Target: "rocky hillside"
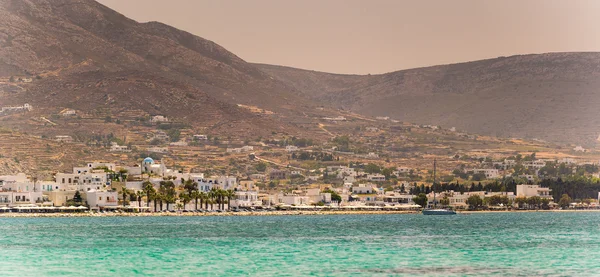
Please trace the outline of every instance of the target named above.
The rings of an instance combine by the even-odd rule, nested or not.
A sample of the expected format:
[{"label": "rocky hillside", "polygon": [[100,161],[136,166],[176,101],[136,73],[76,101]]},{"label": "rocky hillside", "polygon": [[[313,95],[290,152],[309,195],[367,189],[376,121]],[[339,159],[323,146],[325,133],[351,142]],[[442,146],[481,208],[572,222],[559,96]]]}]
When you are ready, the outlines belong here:
[{"label": "rocky hillside", "polygon": [[[0,104],[20,104],[27,102],[39,108],[55,109],[70,108],[89,113],[107,109],[114,114],[132,109],[139,109],[151,114],[161,114],[193,124],[200,123],[204,126],[228,126],[224,129],[253,131],[260,130],[269,131],[282,129],[293,132],[295,127],[288,124],[286,118],[302,115],[298,109],[313,111],[310,101],[301,98],[290,88],[213,42],[157,22],[138,23],[92,0],[0,0]],[[274,112],[273,116],[261,115],[238,106],[238,104],[257,107]]]},{"label": "rocky hillside", "polygon": [[340,75],[268,65],[257,65],[265,72],[303,92],[306,96],[318,101],[334,104],[338,107],[373,116],[389,116],[394,119],[415,123],[440,125],[448,128],[452,127],[476,133],[509,137],[535,138],[557,142],[594,145],[600,133],[600,118],[597,113],[597,108],[600,104],[600,53],[551,53],[547,54],[514,56],[464,63],[405,70],[374,76]]}]

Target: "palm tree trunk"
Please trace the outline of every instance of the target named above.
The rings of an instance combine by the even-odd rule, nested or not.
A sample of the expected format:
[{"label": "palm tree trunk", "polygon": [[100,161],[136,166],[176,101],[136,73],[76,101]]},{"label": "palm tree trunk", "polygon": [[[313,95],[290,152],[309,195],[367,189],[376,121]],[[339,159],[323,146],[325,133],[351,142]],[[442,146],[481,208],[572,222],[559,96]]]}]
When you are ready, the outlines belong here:
[{"label": "palm tree trunk", "polygon": [[198,210],[198,198],[195,198],[195,210]]}]

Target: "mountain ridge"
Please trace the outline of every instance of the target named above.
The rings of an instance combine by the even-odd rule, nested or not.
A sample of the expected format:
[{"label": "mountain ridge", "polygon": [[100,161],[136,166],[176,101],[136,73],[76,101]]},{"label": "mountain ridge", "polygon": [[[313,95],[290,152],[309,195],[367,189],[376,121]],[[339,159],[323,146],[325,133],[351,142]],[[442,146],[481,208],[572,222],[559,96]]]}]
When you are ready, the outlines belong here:
[{"label": "mountain ridge", "polygon": [[[595,105],[600,104],[596,95],[600,77],[600,52],[563,52],[509,56],[476,61],[403,70],[377,75],[353,75],[335,74],[276,66],[255,64],[264,71],[302,91],[304,95],[316,101],[326,101],[337,107],[372,116],[389,116],[398,120],[423,124],[433,124],[457,128],[481,134],[535,138],[564,143],[580,143],[592,146],[600,133],[600,121],[594,117]],[[540,103],[541,97],[548,97],[549,101]],[[586,124],[580,128],[573,122]],[[556,113],[548,113],[548,108]]]}]

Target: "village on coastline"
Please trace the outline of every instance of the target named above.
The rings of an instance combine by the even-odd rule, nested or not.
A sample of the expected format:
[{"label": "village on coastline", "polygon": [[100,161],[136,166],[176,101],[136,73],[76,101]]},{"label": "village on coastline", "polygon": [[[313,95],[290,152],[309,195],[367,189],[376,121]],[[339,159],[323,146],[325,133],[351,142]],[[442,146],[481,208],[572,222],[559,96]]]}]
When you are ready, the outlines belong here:
[{"label": "village on coastline", "polygon": [[[260,190],[256,182],[289,178],[289,173],[302,174],[294,171],[273,170],[267,174],[252,174],[243,178],[236,176],[206,176],[201,173],[187,173],[167,168],[165,164],[147,156],[138,166],[119,166],[113,163],[101,162],[92,162],[80,167],[74,167],[72,172],[55,174],[53,181],[42,181],[29,178],[26,174],[0,176],[0,212],[40,213],[94,211],[164,212],[184,211],[207,212],[262,210],[359,210],[416,211],[426,207],[446,207],[458,210],[475,210],[484,208],[490,210],[537,209],[598,208],[598,202],[576,203],[569,198],[554,202],[550,188],[531,183],[515,184],[515,191],[508,191],[506,185],[498,191],[482,187],[481,183],[466,190],[451,184],[437,184],[435,195],[430,186],[420,186],[405,182],[401,183],[398,189],[385,189],[379,185],[387,178],[382,174],[369,174],[364,171],[347,166],[331,166],[321,169],[324,175],[332,175],[345,181],[342,187],[334,187],[330,184],[314,184],[293,190],[270,193]],[[475,170],[475,174],[482,174],[491,179],[499,177],[497,169]],[[411,173],[412,169],[399,166],[392,174],[398,176]],[[541,162],[530,162],[527,166],[542,166]],[[510,165],[512,161],[506,160],[503,165]]]},{"label": "village on coastline", "polygon": [[[67,134],[43,138],[64,145],[98,147],[120,158],[113,161],[80,163],[67,173],[49,169],[53,175],[41,178],[23,173],[0,176],[0,212],[47,212],[106,211],[156,212],[169,211],[318,210],[363,210],[415,211],[430,207],[447,207],[455,210],[576,209],[598,209],[598,162],[570,158],[537,158],[535,150],[526,155],[516,154],[494,159],[484,152],[478,156],[456,152],[445,157],[447,167],[434,186],[429,161],[425,158],[429,151],[453,153],[429,142],[447,140],[484,146],[492,140],[462,133],[453,128],[443,130],[440,126],[408,124],[380,116],[362,126],[343,117],[323,118],[330,128],[353,128],[357,132],[349,135],[337,135],[320,145],[314,140],[286,136],[237,142],[222,141],[216,136],[194,133],[164,116],[156,115],[147,118],[127,121],[149,132],[133,145],[113,136],[95,135],[83,144]],[[215,157],[214,162],[223,165],[223,160],[229,159],[226,170],[212,171],[202,165],[168,167],[162,157],[198,159],[199,153]],[[55,121],[62,119],[64,125],[79,115],[79,111],[64,109],[52,121],[40,116],[45,125],[57,126]],[[30,104],[19,106],[2,107],[2,113],[26,113],[34,110]],[[412,167],[407,163],[395,162],[391,157],[410,159],[411,165],[420,164],[420,168]],[[584,154],[586,149],[578,145],[571,151]],[[138,157],[137,162],[130,162],[130,157]],[[411,151],[397,147],[398,142]],[[587,189],[573,190],[583,184]],[[330,134],[322,123],[319,128]],[[47,145],[46,152],[53,148]]]}]

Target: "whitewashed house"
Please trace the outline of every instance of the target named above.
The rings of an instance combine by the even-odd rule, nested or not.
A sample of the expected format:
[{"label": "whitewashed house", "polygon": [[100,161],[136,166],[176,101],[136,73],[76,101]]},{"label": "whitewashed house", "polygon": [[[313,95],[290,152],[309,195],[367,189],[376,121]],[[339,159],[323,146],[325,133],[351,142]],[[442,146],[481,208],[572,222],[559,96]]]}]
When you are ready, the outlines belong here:
[{"label": "whitewashed house", "polygon": [[118,191],[105,191],[91,190],[86,192],[87,203],[91,209],[97,209],[95,210],[102,209],[108,207],[114,207],[118,206]]}]

